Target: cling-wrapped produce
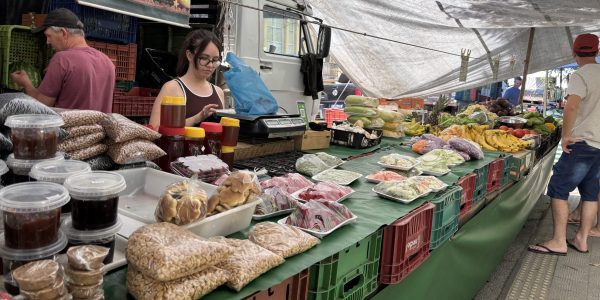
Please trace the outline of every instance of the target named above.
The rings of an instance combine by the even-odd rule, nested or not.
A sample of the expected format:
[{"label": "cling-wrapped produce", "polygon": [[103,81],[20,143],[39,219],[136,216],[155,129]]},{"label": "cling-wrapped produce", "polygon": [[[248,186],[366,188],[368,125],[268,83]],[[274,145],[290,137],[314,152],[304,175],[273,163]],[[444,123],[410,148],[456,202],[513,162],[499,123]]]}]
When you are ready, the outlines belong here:
[{"label": "cling-wrapped produce", "polygon": [[347,105],[344,109],[344,112],[351,116],[375,117],[378,115],[378,111],[375,109],[367,107],[362,107],[354,106],[348,107]]},{"label": "cling-wrapped produce", "polygon": [[309,176],[313,176],[331,167],[324,162],[317,155],[311,154],[305,154],[296,161],[295,167],[298,172]]},{"label": "cling-wrapped produce", "polygon": [[319,158],[327,165],[331,167],[337,166],[343,163],[343,160],[338,157],[328,154],[324,152],[318,152],[314,154]]},{"label": "cling-wrapped produce", "polygon": [[275,187],[278,187],[290,194],[307,187],[315,185],[315,184],[302,175],[297,173],[289,173],[283,176],[274,177],[270,179],[261,182],[261,187],[264,189]]},{"label": "cling-wrapped produce", "polygon": [[350,124],[355,125],[359,120],[362,124],[362,127],[366,128],[370,128],[368,127],[371,126],[371,119],[367,117],[359,116],[348,116],[347,120]]},{"label": "cling-wrapped produce", "polygon": [[466,139],[457,137],[453,137],[448,140],[449,145],[454,149],[461,152],[465,153],[472,159],[480,160],[484,158],[484,153],[479,145]]},{"label": "cling-wrapped produce", "polygon": [[288,209],[297,207],[298,202],[290,196],[290,194],[283,190],[279,187],[273,187],[264,189],[262,193],[258,196],[262,201],[256,206],[254,214],[257,215],[266,215],[274,213],[280,211]]},{"label": "cling-wrapped produce", "polygon": [[336,201],[341,198],[347,195],[353,191],[352,189],[346,186],[342,186],[330,181],[323,181],[318,183],[314,186],[307,189],[301,192],[298,196],[301,199],[306,201],[317,200],[332,201]]},{"label": "cling-wrapped produce", "polygon": [[403,121],[404,119],[404,114],[398,112],[387,110],[379,109],[379,117],[383,119],[386,123],[399,123]]},{"label": "cling-wrapped produce", "polygon": [[290,257],[308,250],[318,244],[320,241],[319,239],[294,227],[286,225],[270,222],[263,222],[255,225],[250,231],[248,237],[249,240],[284,258]]},{"label": "cling-wrapped produce", "polygon": [[346,97],[344,102],[346,106],[353,106],[368,107],[377,108],[379,104],[379,99],[370,97],[360,96],[354,95],[350,95]]},{"label": "cling-wrapped produce", "polygon": [[352,212],[342,204],[336,202],[326,201],[311,201],[302,205],[291,214],[286,220],[286,224],[318,232],[326,232],[334,228],[341,223],[353,217]]}]

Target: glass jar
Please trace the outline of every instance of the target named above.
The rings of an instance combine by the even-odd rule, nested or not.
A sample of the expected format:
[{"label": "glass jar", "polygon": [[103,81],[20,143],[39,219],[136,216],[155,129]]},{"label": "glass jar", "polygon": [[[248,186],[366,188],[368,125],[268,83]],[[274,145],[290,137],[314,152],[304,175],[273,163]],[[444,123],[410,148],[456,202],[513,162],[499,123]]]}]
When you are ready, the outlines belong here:
[{"label": "glass jar", "polygon": [[184,97],[176,96],[164,96],[161,102],[160,127],[181,128],[185,127],[186,111],[186,102]]},{"label": "glass jar", "polygon": [[166,172],[171,172],[170,163],[176,160],[184,155],[185,137],[184,139],[185,132],[185,128],[170,128],[161,126],[159,129],[159,133],[163,136],[157,140],[157,145],[167,154],[157,159],[157,163],[162,170]]},{"label": "glass jar", "polygon": [[57,154],[58,136],[59,127],[65,123],[60,116],[53,115],[25,114],[23,115],[13,115],[8,117],[5,123],[6,126],[11,128],[11,138],[13,145],[14,157],[17,159],[29,160],[48,159],[53,157]]},{"label": "glass jar", "polygon": [[204,122],[200,124],[200,127],[204,129],[205,133],[204,146],[204,154],[213,154],[218,157],[220,156],[221,144],[221,139],[223,131],[223,127],[221,124],[212,122]]},{"label": "glass jar", "polygon": [[239,134],[240,126],[240,121],[237,119],[225,117],[222,117],[219,123],[223,126],[222,143],[223,146],[235,147],[237,144]]},{"label": "glass jar", "polygon": [[205,136],[205,132],[203,128],[193,127],[185,127],[185,137],[184,156],[193,156],[202,155],[203,144]]},{"label": "glass jar", "polygon": [[221,160],[226,163],[229,167],[229,170],[232,170],[233,165],[234,161],[234,153],[235,147],[223,146],[222,145],[221,152]]}]

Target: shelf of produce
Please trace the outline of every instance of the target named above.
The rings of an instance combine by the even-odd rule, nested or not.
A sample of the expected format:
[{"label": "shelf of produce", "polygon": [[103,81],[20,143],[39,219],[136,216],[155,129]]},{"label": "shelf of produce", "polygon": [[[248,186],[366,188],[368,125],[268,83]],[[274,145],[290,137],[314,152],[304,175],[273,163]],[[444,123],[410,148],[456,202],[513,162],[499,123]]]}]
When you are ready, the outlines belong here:
[{"label": "shelf of produce", "polygon": [[438,248],[440,246],[452,236],[458,229],[462,191],[461,186],[454,186],[440,193],[439,193],[432,202],[436,206],[433,214],[432,229],[430,245],[431,250]]}]

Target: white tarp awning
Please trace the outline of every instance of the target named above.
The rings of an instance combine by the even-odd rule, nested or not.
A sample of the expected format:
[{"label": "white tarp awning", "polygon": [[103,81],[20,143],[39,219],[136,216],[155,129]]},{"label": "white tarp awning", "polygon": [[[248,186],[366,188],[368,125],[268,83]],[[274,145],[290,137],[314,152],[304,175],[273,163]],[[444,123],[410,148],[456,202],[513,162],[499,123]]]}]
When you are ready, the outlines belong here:
[{"label": "white tarp awning", "polygon": [[[331,53],[346,74],[356,82],[366,95],[389,98],[397,98],[401,96],[425,96],[475,87],[513,77],[522,75],[531,26],[535,28],[535,32],[529,69],[529,73],[552,68],[573,62],[571,51],[572,42],[577,34],[589,32],[600,33],[600,1],[526,0],[489,1],[473,0],[468,1],[450,0],[433,1],[429,0],[347,0],[343,1],[309,0],[315,17],[323,19],[325,24],[400,42],[443,51],[448,54],[334,29],[332,31]],[[466,83],[458,80],[461,62],[461,49],[471,49],[471,55]],[[492,60],[499,55],[500,59],[497,79],[493,79]]]}]

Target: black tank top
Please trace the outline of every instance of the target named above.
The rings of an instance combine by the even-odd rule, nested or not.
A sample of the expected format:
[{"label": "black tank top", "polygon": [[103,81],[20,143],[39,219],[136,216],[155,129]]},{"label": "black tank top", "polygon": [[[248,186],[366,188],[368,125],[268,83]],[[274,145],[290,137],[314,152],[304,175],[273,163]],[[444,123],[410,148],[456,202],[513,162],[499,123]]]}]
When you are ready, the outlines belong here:
[{"label": "black tank top", "polygon": [[199,113],[206,105],[210,104],[214,104],[218,105],[218,109],[223,109],[222,103],[216,90],[214,85],[211,83],[212,91],[212,95],[205,97],[199,96],[192,92],[179,77],[174,80],[179,84],[182,89],[184,93],[184,97],[186,101],[186,118],[189,118]]}]

